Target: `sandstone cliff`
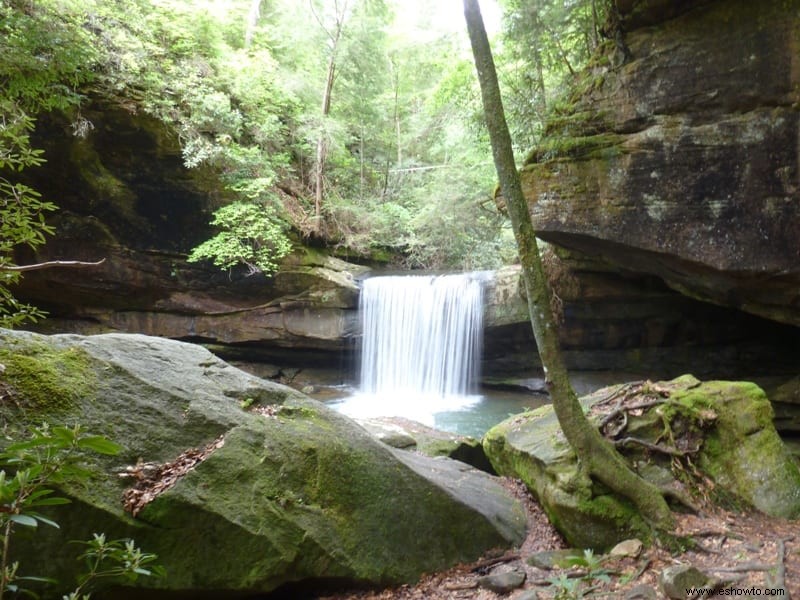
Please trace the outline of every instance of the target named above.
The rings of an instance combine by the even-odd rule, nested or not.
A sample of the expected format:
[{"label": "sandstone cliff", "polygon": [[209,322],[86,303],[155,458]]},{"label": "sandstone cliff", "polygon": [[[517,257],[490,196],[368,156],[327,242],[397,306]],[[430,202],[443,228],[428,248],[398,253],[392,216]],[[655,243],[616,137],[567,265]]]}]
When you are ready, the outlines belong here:
[{"label": "sandstone cliff", "polygon": [[524,188],[531,205],[535,227],[543,239],[594,257],[599,256],[622,268],[659,277],[674,289],[690,296],[800,326],[800,3],[796,0],[666,2],[662,1],[618,1],[624,47],[609,41],[605,52],[577,82],[575,95],[554,113],[541,146],[533,151],[522,170]]}]

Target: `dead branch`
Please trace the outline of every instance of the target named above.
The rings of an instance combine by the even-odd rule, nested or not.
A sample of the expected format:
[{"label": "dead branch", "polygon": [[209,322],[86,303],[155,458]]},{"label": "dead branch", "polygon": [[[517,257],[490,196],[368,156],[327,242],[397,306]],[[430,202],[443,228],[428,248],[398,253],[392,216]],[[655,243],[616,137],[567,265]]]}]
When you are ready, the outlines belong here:
[{"label": "dead branch", "polygon": [[[602,430],[608,423],[621,414],[626,415],[629,411],[648,408],[669,402],[668,398],[660,398],[641,402],[627,406],[619,405],[611,411],[600,421],[599,428]],[[614,395],[611,396],[613,399]]]},{"label": "dead branch", "polygon": [[786,571],[785,560],[786,548],[785,546],[786,542],[794,539],[792,536],[787,538],[778,539],[778,553],[776,561],[776,570],[774,580],[770,585],[776,588],[781,588],[786,591],[787,598],[789,595],[786,585]]},{"label": "dead branch", "polygon": [[686,532],[685,535],[692,537],[718,537],[716,536],[726,537],[730,535],[729,532],[710,529],[706,530],[701,530],[690,532]]},{"label": "dead branch", "polygon": [[498,557],[490,558],[482,560],[476,563],[471,569],[472,573],[487,567],[502,563],[510,562],[514,560],[518,560],[520,557],[520,553],[508,553]]},{"label": "dead branch", "polygon": [[772,570],[776,568],[776,565],[772,564],[754,563],[744,563],[733,567],[708,567],[708,570],[725,573],[757,572],[764,572]]},{"label": "dead branch", "polygon": [[450,591],[460,591],[465,590],[474,589],[478,587],[478,582],[465,582],[467,583],[451,584],[444,585],[444,589]]},{"label": "dead branch", "polygon": [[664,446],[646,441],[638,438],[631,437],[627,437],[618,440],[614,440],[614,446],[618,448],[623,447],[629,444],[636,444],[653,451],[672,456],[677,456],[681,457],[695,453],[700,449],[698,448],[683,451],[673,447]]},{"label": "dead branch", "polygon": [[607,395],[596,402],[594,406],[605,404],[625,394],[637,386],[643,385],[645,381],[635,381],[620,385]]},{"label": "dead branch", "polygon": [[4,271],[19,272],[25,272],[53,268],[78,268],[99,266],[107,260],[104,258],[96,262],[74,261],[63,261],[59,260],[53,261],[49,261],[27,265],[9,265],[1,266],[0,270]]}]

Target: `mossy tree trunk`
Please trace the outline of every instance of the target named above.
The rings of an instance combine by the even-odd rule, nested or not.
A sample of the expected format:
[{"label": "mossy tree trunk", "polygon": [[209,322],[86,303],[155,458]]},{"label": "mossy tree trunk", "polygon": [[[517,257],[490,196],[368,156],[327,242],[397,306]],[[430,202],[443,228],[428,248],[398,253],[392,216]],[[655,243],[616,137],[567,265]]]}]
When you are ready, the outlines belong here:
[{"label": "mossy tree trunk", "polygon": [[515,164],[510,136],[504,114],[494,62],[477,0],[464,0],[464,10],[483,99],[484,111],[500,185],[508,210],[517,244],[528,302],[530,318],[553,404],[561,428],[583,467],[591,475],[615,492],[631,500],[644,517],[651,521],[658,529],[668,529],[673,523],[672,515],[661,492],[633,472],[613,446],[606,441],[585,415],[570,382],[560,349],[558,330],[550,308],[550,291],[544,273],[534,230]]}]

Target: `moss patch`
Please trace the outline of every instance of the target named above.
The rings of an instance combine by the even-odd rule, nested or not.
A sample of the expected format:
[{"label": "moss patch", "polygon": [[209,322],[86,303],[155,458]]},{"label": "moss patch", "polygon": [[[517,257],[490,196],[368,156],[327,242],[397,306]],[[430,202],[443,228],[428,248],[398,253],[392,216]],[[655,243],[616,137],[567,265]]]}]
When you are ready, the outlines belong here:
[{"label": "moss patch", "polygon": [[92,396],[96,389],[97,377],[91,366],[92,362],[87,353],[78,347],[71,347],[62,349],[32,341],[28,343],[18,342],[10,346],[0,347],[0,364],[4,365],[5,369],[0,378],[10,396],[34,421],[41,415],[65,411],[73,407],[79,399]]}]

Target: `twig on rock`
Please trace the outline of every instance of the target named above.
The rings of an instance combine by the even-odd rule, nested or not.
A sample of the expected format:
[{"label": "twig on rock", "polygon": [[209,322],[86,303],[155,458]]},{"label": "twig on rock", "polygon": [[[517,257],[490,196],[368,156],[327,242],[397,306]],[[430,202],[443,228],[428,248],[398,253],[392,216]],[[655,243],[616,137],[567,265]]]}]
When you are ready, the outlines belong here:
[{"label": "twig on rock", "polygon": [[489,558],[477,562],[471,569],[472,573],[478,571],[487,567],[520,559],[520,553],[508,553],[499,557]]}]

